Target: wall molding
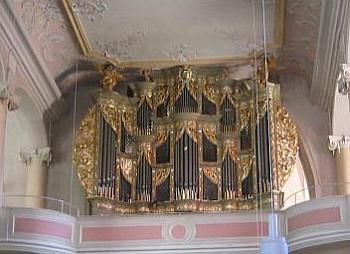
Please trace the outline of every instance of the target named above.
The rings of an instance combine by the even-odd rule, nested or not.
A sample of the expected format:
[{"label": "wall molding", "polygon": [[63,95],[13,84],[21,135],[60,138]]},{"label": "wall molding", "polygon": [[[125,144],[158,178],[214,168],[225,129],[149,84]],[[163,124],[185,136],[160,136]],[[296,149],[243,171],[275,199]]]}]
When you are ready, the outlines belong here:
[{"label": "wall molding", "polygon": [[[14,21],[14,11],[10,5],[8,0],[0,1],[0,35],[9,48],[13,51],[18,64],[28,82],[28,86],[26,88],[41,114],[47,113],[50,120],[57,120],[65,108],[63,101],[61,99],[61,93],[57,85],[43,61],[35,51],[28,38],[24,30],[20,20],[16,19]],[[50,107],[57,101],[61,102],[53,108]],[[25,86],[25,84],[15,84],[18,86],[20,85]]]},{"label": "wall molding", "polygon": [[[82,216],[77,219],[65,214],[45,209],[1,207],[0,212],[0,250],[33,251],[43,253],[126,253],[229,253],[237,253],[254,254],[258,253],[259,234],[267,235],[267,211],[257,216],[255,212],[213,213],[157,214],[100,216]],[[344,195],[320,198],[301,203],[279,212],[280,230],[281,234],[286,237],[291,251],[301,250],[309,247],[326,245],[350,240],[350,195]],[[55,230],[54,224],[60,225],[61,231]],[[264,228],[259,228],[260,224]]]}]

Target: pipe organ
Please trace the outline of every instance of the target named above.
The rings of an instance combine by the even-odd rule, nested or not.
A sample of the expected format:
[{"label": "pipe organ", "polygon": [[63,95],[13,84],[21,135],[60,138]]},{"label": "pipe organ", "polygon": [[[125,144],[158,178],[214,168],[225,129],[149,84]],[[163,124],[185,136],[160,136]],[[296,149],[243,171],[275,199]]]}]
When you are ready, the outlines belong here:
[{"label": "pipe organ", "polygon": [[96,102],[82,121],[75,140],[74,161],[81,182],[95,212],[108,210],[114,212],[130,213],[139,212],[210,211],[253,209],[260,204],[269,205],[272,197],[277,206],[281,204],[281,189],[291,172],[298,150],[296,129],[280,101],[277,85],[248,79],[242,80],[230,80],[226,77],[224,68],[216,67],[198,67],[178,66],[153,72],[147,80],[128,84],[126,96],[113,90],[117,81],[115,68],[105,69],[102,81],[103,88],[96,91],[94,95]]}]

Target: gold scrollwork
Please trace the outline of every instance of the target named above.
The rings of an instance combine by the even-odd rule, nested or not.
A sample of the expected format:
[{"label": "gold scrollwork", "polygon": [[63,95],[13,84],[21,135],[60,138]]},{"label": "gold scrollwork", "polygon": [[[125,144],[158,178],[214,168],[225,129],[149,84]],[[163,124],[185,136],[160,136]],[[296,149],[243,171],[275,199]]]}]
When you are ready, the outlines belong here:
[{"label": "gold scrollwork", "polygon": [[99,107],[104,118],[107,122],[112,128],[116,133],[119,133],[120,127],[120,117],[118,111],[118,110],[114,105],[108,104],[110,105],[104,104],[99,104]]},{"label": "gold scrollwork", "polygon": [[185,86],[182,82],[178,81],[175,82],[174,91],[174,96],[172,96],[172,104],[176,104],[175,103],[182,93]]},{"label": "gold scrollwork", "polygon": [[203,172],[206,177],[213,183],[215,184],[219,184],[220,182],[220,178],[219,173],[216,167],[205,167],[204,169],[203,167]]},{"label": "gold scrollwork", "polygon": [[206,83],[204,86],[203,93],[204,96],[211,102],[215,104],[216,103],[216,99],[218,92],[214,85],[210,83]]},{"label": "gold scrollwork", "polygon": [[159,146],[165,142],[169,135],[169,131],[162,130],[158,130],[160,131],[157,131],[156,140],[156,146]]},{"label": "gold scrollwork", "polygon": [[192,138],[194,142],[198,143],[199,138],[199,134],[197,124],[195,121],[191,121],[187,122],[181,124],[183,125],[177,127],[175,135],[175,142],[179,141],[178,140],[183,134],[186,131],[188,135]]},{"label": "gold scrollwork", "polygon": [[275,134],[276,136],[275,140],[277,149],[277,170],[278,188],[281,189],[284,185],[292,172],[293,167],[295,164],[296,158],[298,151],[298,136],[296,127],[289,116],[286,110],[283,106],[276,106],[276,130]]},{"label": "gold scrollwork", "polygon": [[134,112],[128,111],[124,111],[122,115],[122,120],[124,125],[126,129],[130,134],[133,133],[136,125],[136,121]]},{"label": "gold scrollwork", "polygon": [[123,77],[120,71],[117,67],[110,64],[106,64],[108,65],[100,66],[100,71],[103,76],[101,80],[101,84],[103,88],[109,90],[109,91],[113,91],[114,86],[116,85],[118,81],[120,81]]},{"label": "gold scrollwork", "polygon": [[164,103],[167,98],[168,98],[169,94],[168,86],[166,85],[159,85],[155,90],[154,102],[154,106],[155,108]]},{"label": "gold scrollwork", "polygon": [[217,131],[215,125],[211,126],[209,125],[205,125],[203,128],[203,132],[207,139],[212,143],[216,145],[217,143]]},{"label": "gold scrollwork", "polygon": [[241,131],[248,125],[251,115],[251,109],[248,105],[247,107],[242,107],[240,108],[239,119],[239,128]]},{"label": "gold scrollwork", "polygon": [[222,155],[222,159],[223,161],[225,157],[227,153],[228,153],[233,160],[237,162],[238,160],[238,154],[237,147],[236,143],[232,140],[228,142],[225,142],[223,149]]},{"label": "gold scrollwork", "polygon": [[267,108],[267,100],[262,100],[258,102],[258,113],[259,119],[263,118],[265,115]]},{"label": "gold scrollwork", "polygon": [[118,164],[120,171],[125,179],[131,184],[132,184],[135,178],[134,176],[135,172],[134,163],[133,165],[133,160],[129,158],[125,158],[121,157],[123,158],[119,158],[119,164]]},{"label": "gold scrollwork", "polygon": [[189,92],[194,99],[197,100],[197,94],[199,86],[197,82],[198,81],[192,81],[188,83],[187,87]]},{"label": "gold scrollwork", "polygon": [[158,186],[161,184],[166,180],[170,173],[170,168],[164,168],[160,169],[157,169],[156,173],[155,174],[155,185]]},{"label": "gold scrollwork", "polygon": [[156,160],[156,156],[155,151],[150,144],[146,143],[144,143],[140,145],[139,150],[137,162],[138,162],[138,164],[141,159],[143,155],[151,166],[152,165],[154,164]]},{"label": "gold scrollwork", "polygon": [[239,158],[239,167],[241,171],[240,177],[242,180],[246,178],[248,176],[249,172],[251,169],[252,164],[253,160],[251,154],[244,154],[246,155],[241,155]]},{"label": "gold scrollwork", "polygon": [[93,106],[89,110],[81,124],[75,138],[75,145],[73,157],[73,160],[79,179],[87,194],[87,196],[91,196],[95,194],[96,183],[97,181],[95,164],[96,156],[96,147],[97,113],[97,106]]}]

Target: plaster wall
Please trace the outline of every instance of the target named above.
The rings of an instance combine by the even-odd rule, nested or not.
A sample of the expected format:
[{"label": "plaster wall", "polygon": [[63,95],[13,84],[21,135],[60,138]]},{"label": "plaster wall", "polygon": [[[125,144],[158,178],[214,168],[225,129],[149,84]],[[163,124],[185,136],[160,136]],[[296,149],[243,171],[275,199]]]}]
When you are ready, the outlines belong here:
[{"label": "plaster wall", "polygon": [[310,163],[310,168],[306,169],[312,172],[305,172],[309,187],[316,186],[316,196],[322,196],[331,195],[334,191],[334,183],[336,182],[335,171],[335,159],[328,149],[329,121],[329,117],[327,112],[323,111],[315,105],[312,105],[309,98],[309,86],[305,80],[296,76],[290,75],[281,76],[281,93],[283,105],[284,105],[297,126],[298,132],[303,148],[306,152],[307,158],[301,158],[302,162],[306,160]]},{"label": "plaster wall", "polygon": [[85,194],[77,176],[75,168],[73,166],[73,140],[74,134],[73,129],[78,129],[83,118],[87,112],[88,108],[93,105],[91,94],[97,87],[97,85],[89,85],[85,84],[82,86],[78,86],[77,89],[76,113],[74,116],[74,88],[70,90],[65,99],[66,101],[68,110],[63,117],[52,125],[51,146],[52,146],[53,158],[49,173],[48,184],[48,196],[64,200],[70,202],[74,205],[78,206],[81,214],[85,214]]},{"label": "plaster wall", "polygon": [[[47,146],[46,129],[41,114],[39,113],[32,100],[24,89],[20,88],[16,88],[14,93],[18,98],[20,106],[17,110],[8,112],[7,114],[5,135],[4,154],[4,191],[6,195],[24,195],[26,190],[26,180],[27,174],[24,163],[20,160],[19,153],[22,150],[27,151],[31,151],[37,148]],[[8,196],[5,200],[7,205],[12,205],[23,204],[23,198],[17,198]]]}]

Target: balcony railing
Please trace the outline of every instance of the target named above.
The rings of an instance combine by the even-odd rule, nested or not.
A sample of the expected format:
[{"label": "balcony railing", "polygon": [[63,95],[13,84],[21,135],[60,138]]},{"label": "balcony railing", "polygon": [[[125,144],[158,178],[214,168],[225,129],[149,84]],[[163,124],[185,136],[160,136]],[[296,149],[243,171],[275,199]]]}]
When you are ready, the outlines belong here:
[{"label": "balcony railing", "polygon": [[4,205],[2,206],[13,207],[39,208],[51,210],[70,215],[76,217],[76,218],[80,216],[80,211],[78,206],[72,204],[66,201],[59,199],[46,196],[22,195],[4,194],[0,196],[1,201],[0,202],[0,207],[2,203]]}]

